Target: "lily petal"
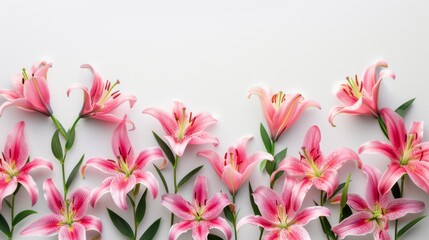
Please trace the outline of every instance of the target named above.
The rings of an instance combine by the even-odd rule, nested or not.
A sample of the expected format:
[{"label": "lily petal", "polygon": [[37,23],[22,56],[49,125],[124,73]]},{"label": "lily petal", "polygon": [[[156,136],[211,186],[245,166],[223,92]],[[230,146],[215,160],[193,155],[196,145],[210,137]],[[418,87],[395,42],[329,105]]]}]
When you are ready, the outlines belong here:
[{"label": "lily petal", "polygon": [[225,219],[218,217],[217,218],[209,220],[207,220],[207,221],[209,228],[210,229],[215,228],[221,231],[227,239],[231,239],[232,234],[231,229],[228,223]]},{"label": "lily petal", "polygon": [[197,178],[195,182],[192,196],[194,196],[194,204],[197,206],[203,206],[205,205],[208,198],[208,192],[207,181],[206,177],[201,176],[197,176]]},{"label": "lily petal", "polygon": [[149,148],[142,151],[138,156],[135,162],[135,166],[139,169],[143,169],[148,163],[154,160],[160,159],[164,159],[164,157],[161,149],[157,147],[153,147],[155,148]]},{"label": "lily petal", "polygon": [[194,211],[191,204],[182,197],[180,195],[174,194],[163,194],[161,204],[171,211],[172,213],[182,219],[187,220],[192,220],[194,219],[194,215],[192,214]]},{"label": "lily petal", "polygon": [[385,122],[386,127],[389,138],[392,144],[395,149],[404,149],[406,140],[407,134],[405,127],[404,120],[397,113],[392,110],[388,108],[384,108],[380,110],[380,113],[382,117]]},{"label": "lily petal", "polygon": [[124,118],[115,130],[113,134],[112,141],[112,148],[114,153],[117,158],[122,158],[129,166],[133,166],[135,161],[134,150],[129,139],[128,134],[127,126],[126,125],[127,121],[127,117],[125,116]]},{"label": "lily petal", "polygon": [[216,173],[217,173],[220,178],[222,174],[223,163],[222,165],[223,160],[215,151],[211,150],[205,150],[197,153],[197,156],[203,157],[207,159],[208,159]]},{"label": "lily petal", "polygon": [[82,166],[81,171],[81,175],[84,176],[86,171],[86,168],[89,166],[93,167],[105,173],[110,174],[114,174],[116,171],[116,162],[113,161],[102,157],[95,157],[87,160],[87,162]]},{"label": "lily petal", "polygon": [[102,185],[92,190],[90,197],[90,203],[93,208],[95,205],[101,197],[105,194],[110,191],[110,187],[111,183],[114,178],[115,177],[108,177],[110,178],[106,178],[102,183]]},{"label": "lily petal", "polygon": [[404,167],[406,171],[410,177],[413,182],[427,193],[429,193],[429,162],[419,161],[411,161]]},{"label": "lily petal", "polygon": [[54,184],[52,178],[45,180],[43,184],[44,196],[49,208],[53,213],[61,215],[65,206],[64,200],[62,196]]},{"label": "lily petal", "polygon": [[276,229],[276,225],[273,223],[260,216],[246,216],[239,221],[237,225],[237,229],[240,229],[243,225],[248,224],[249,224],[262,227],[263,228],[268,231],[271,231]]},{"label": "lily petal", "polygon": [[84,226],[82,224],[75,222],[73,223],[72,223],[70,227],[66,226],[61,227],[58,234],[58,239],[61,240],[86,240],[86,235]]},{"label": "lily petal", "polygon": [[362,164],[361,160],[357,154],[352,150],[348,148],[339,148],[328,155],[325,160],[325,168],[328,169],[335,171],[339,169],[345,162],[351,160],[356,162],[359,168],[362,168]]},{"label": "lily petal", "polygon": [[296,225],[292,225],[289,229],[289,231],[284,230],[280,232],[281,236],[280,239],[291,240],[311,240],[311,239],[307,231],[303,227]]},{"label": "lily petal", "polygon": [[27,191],[29,193],[32,205],[33,207],[36,202],[37,202],[38,196],[38,189],[36,184],[31,176],[27,174],[20,174],[17,179],[17,180]]},{"label": "lily petal", "polygon": [[258,186],[260,187],[256,188],[253,194],[255,202],[258,206],[263,218],[264,218],[269,221],[274,222],[278,220],[277,215],[277,205],[279,204],[283,204],[283,201],[276,192],[264,186]]},{"label": "lily petal", "polygon": [[15,161],[16,167],[19,169],[25,165],[27,158],[29,154],[28,147],[25,137],[24,133],[25,123],[21,120],[8,135],[7,138],[4,149],[4,154],[7,160],[11,163],[11,161]]},{"label": "lily petal", "polygon": [[167,135],[173,135],[175,134],[175,130],[177,127],[177,123],[173,117],[168,113],[161,109],[157,108],[148,108],[143,111],[144,114],[148,114],[156,118],[161,124],[165,131]]},{"label": "lily petal", "polygon": [[72,86],[71,84],[67,90],[67,96],[69,97],[71,91],[72,91],[76,89],[81,89],[83,92],[83,106],[81,111],[81,115],[85,115],[90,113],[92,111],[91,98],[88,88],[83,85],[79,83],[73,83]]},{"label": "lily petal", "polygon": [[407,173],[405,169],[398,164],[399,163],[392,162],[388,167],[386,171],[382,176],[379,183],[378,188],[381,195],[383,195],[387,193],[399,179],[401,176]]},{"label": "lily petal", "polygon": [[230,165],[226,165],[223,169],[221,179],[222,177],[222,180],[228,188],[231,193],[232,194],[236,194],[236,193],[241,185],[242,183],[242,174],[241,174],[237,171]]},{"label": "lily petal", "polygon": [[42,168],[46,168],[52,171],[53,170],[53,166],[52,163],[47,160],[40,158],[36,158],[31,161],[27,163],[21,168],[20,172],[23,173],[27,173],[33,170],[33,169]]},{"label": "lily petal", "polygon": [[330,211],[328,208],[319,206],[316,206],[312,207],[308,207],[299,212],[295,217],[294,220],[296,223],[302,226],[306,225],[309,222],[321,216],[330,216]]},{"label": "lily petal", "polygon": [[358,149],[359,154],[364,153],[369,153],[371,154],[375,153],[379,153],[389,158],[390,160],[394,161],[398,161],[399,157],[400,159],[399,152],[394,149],[391,145],[378,141],[371,141],[366,143],[365,143]]},{"label": "lily petal", "polygon": [[170,228],[169,237],[168,239],[171,240],[175,240],[182,234],[188,231],[189,230],[194,228],[194,221],[190,221],[192,220],[188,221],[183,221],[179,223],[175,224]]},{"label": "lily petal", "polygon": [[8,196],[12,194],[16,189],[18,185],[17,180],[15,177],[9,180],[5,179],[5,177],[4,176],[0,176],[0,209],[2,209],[2,207],[3,199]]},{"label": "lily petal", "polygon": [[24,228],[20,233],[20,235],[25,236],[52,236],[56,234],[57,234],[61,227],[60,222],[62,221],[62,217],[60,215],[54,214],[49,214],[40,218]]},{"label": "lily petal", "polygon": [[341,239],[345,238],[347,236],[352,235],[357,236],[361,236],[365,235],[374,231],[375,225],[373,221],[368,221],[372,217],[371,213],[364,211],[366,212],[360,212],[353,214],[338,224],[333,227],[332,226],[332,231]]},{"label": "lily petal", "polygon": [[153,198],[156,198],[158,194],[159,184],[154,175],[150,172],[144,171],[140,171],[136,170],[134,173],[134,174],[136,178],[136,182],[142,184],[148,188],[151,193]]},{"label": "lily petal", "polygon": [[136,183],[136,178],[134,175],[130,175],[127,179],[124,175],[118,175],[113,178],[113,179],[110,185],[110,190],[113,200],[118,207],[124,210],[127,210],[128,208],[126,200],[127,193],[129,192],[135,187]]},{"label": "lily petal", "polygon": [[224,193],[216,193],[213,197],[209,199],[204,207],[203,214],[202,212],[202,217],[205,219],[214,219],[221,214],[224,208],[232,203],[229,199],[227,195]]},{"label": "lily petal", "polygon": [[37,76],[29,78],[24,85],[24,95],[26,99],[30,102],[34,109],[47,116],[51,116],[52,112],[50,104],[50,95],[49,90],[46,79],[42,77],[35,77]]},{"label": "lily petal", "polygon": [[411,199],[403,198],[399,198],[391,201],[386,208],[387,212],[384,216],[389,220],[394,220],[402,217],[409,213],[418,213],[423,211],[425,207],[425,203],[424,202]]},{"label": "lily petal", "polygon": [[84,187],[80,187],[74,191],[70,196],[69,199],[70,199],[70,203],[69,208],[75,213],[74,218],[78,219],[82,218],[86,213],[87,212],[88,204],[90,200],[90,190]]},{"label": "lily petal", "polygon": [[96,217],[89,215],[84,215],[79,221],[85,228],[88,232],[88,230],[93,230],[98,232],[99,233],[103,232],[102,231],[102,223],[100,219]]}]

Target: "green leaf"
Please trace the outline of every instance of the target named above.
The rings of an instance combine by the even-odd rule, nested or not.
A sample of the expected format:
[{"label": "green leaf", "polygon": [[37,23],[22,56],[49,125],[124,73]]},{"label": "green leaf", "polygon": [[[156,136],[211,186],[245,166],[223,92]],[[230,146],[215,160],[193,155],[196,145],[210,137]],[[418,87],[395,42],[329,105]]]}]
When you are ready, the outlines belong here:
[{"label": "green leaf", "polygon": [[0,214],[0,231],[2,231],[6,236],[10,236],[11,233],[10,230],[9,226],[7,222],[3,216],[4,215]]},{"label": "green leaf", "polygon": [[387,134],[387,129],[384,121],[381,116],[379,118],[378,116],[378,121],[381,129],[384,134],[385,135],[387,139],[389,139],[388,132]]},{"label": "green leaf", "polygon": [[280,162],[283,161],[286,156],[287,152],[287,148],[285,148],[274,156],[274,161],[267,161],[267,165],[266,168],[267,172],[271,177],[271,175],[278,167]]},{"label": "green leaf", "polygon": [[140,238],[140,240],[150,240],[154,239],[155,236],[158,231],[161,222],[161,218],[159,218],[153,223],[149,227],[143,234]]},{"label": "green leaf", "polygon": [[153,165],[156,170],[156,171],[161,179],[165,190],[167,194],[168,192],[169,194],[169,191],[167,183],[164,176],[159,168],[154,164]]},{"label": "green leaf", "polygon": [[136,213],[136,218],[137,224],[140,224],[144,217],[146,209],[146,204],[147,188],[146,188],[137,206]]},{"label": "green leaf", "polygon": [[348,207],[350,206],[346,204],[342,210],[342,215],[340,221],[341,221],[348,217],[352,215],[352,211],[350,207]]},{"label": "green leaf", "polygon": [[167,144],[154,132],[152,132],[155,138],[155,139],[162,150],[167,158],[174,167],[175,164],[175,158],[173,153]]},{"label": "green leaf", "polygon": [[391,190],[392,194],[394,197],[395,198],[401,198],[401,192],[398,182],[396,182],[393,186]]},{"label": "green leaf", "polygon": [[135,207],[135,203],[132,196],[129,194],[126,195],[131,204],[133,208]]},{"label": "green leaf", "polygon": [[273,185],[274,187],[274,183],[283,175],[284,171],[282,170],[278,172],[277,172],[274,177],[273,180],[272,186]]},{"label": "green leaf", "polygon": [[224,214],[226,219],[232,223],[234,223],[234,215],[231,210],[230,206],[229,205],[227,206],[223,209]]},{"label": "green leaf", "polygon": [[325,234],[326,235],[328,240],[336,240],[336,236],[335,235],[332,231],[331,229],[331,225],[328,219],[324,216],[320,217],[319,218],[320,222],[323,230]]},{"label": "green leaf", "polygon": [[8,200],[4,199],[4,201],[9,208],[12,208],[11,204]]},{"label": "green leaf", "polygon": [[199,171],[200,171],[201,167],[202,169],[204,165],[202,165],[196,168],[191,171],[180,180],[177,186],[178,189],[180,189],[182,185],[183,185]]},{"label": "green leaf", "polygon": [[52,152],[56,159],[58,159],[61,163],[63,160],[63,152],[59,136],[59,130],[56,130],[54,134],[53,135],[51,143],[51,148]]},{"label": "green leaf", "polygon": [[224,239],[218,236],[213,234],[209,234],[207,238],[207,240],[222,240]]},{"label": "green leaf", "polygon": [[260,164],[260,172],[263,172],[266,167],[266,165],[268,161],[269,160],[262,160]]},{"label": "green leaf", "polygon": [[27,217],[33,214],[36,214],[37,212],[33,210],[24,210],[22,211],[15,216],[12,222],[12,226],[16,226],[16,225]]},{"label": "green leaf", "polygon": [[414,97],[413,99],[411,99],[399,106],[395,111],[397,113],[402,117],[404,117],[407,111],[408,111],[415,99]]},{"label": "green leaf", "polygon": [[82,156],[71,172],[67,179],[66,184],[66,189],[70,189],[69,188],[78,172],[79,172],[80,166],[81,166],[84,159],[84,156],[86,155],[82,155]]},{"label": "green leaf", "polygon": [[399,239],[409,230],[416,224],[420,221],[426,217],[427,216],[421,216],[417,218],[408,223],[403,227],[401,228],[397,234],[397,239]]},{"label": "green leaf", "polygon": [[67,151],[71,149],[74,143],[75,139],[75,128],[71,128],[67,133],[68,137],[65,145],[65,148]]},{"label": "green leaf", "polygon": [[128,237],[129,239],[133,239],[134,238],[134,234],[132,229],[128,223],[124,219],[108,208],[107,209],[108,213],[110,218],[112,222],[119,231],[120,232],[124,235]]},{"label": "green leaf", "polygon": [[252,194],[253,194],[253,190],[250,181],[248,186],[249,190],[249,197],[252,209],[255,215],[259,215],[260,216],[261,214],[259,209],[254,200],[254,198]]},{"label": "green leaf", "polygon": [[272,151],[272,142],[269,135],[266,130],[262,123],[260,125],[260,134],[265,147],[267,152],[271,153]]},{"label": "green leaf", "polygon": [[350,181],[351,174],[349,174],[345,183],[345,185],[342,191],[341,199],[340,204],[340,220],[341,222],[344,218],[344,214],[343,210],[348,210],[346,209],[345,208],[347,203],[348,193],[348,189]]},{"label": "green leaf", "polygon": [[332,198],[337,194],[345,187],[346,183],[346,182],[339,184],[335,191],[333,193],[331,197],[330,196],[330,200]]}]

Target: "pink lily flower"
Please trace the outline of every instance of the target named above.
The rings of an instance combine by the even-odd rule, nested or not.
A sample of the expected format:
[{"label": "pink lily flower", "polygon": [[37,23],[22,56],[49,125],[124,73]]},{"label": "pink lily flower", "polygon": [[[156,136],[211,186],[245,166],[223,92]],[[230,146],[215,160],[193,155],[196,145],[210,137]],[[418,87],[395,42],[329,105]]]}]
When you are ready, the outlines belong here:
[{"label": "pink lily flower", "polygon": [[37,202],[38,196],[38,189],[33,179],[28,173],[34,169],[44,167],[53,170],[53,167],[51,163],[45,160],[37,158],[27,162],[29,156],[27,143],[25,139],[24,132],[25,123],[21,120],[16,126],[7,136],[6,144],[2,153],[2,158],[0,158],[0,210],[2,207],[2,203],[4,198],[14,193],[20,183],[25,188],[30,196],[31,201],[33,206]]},{"label": "pink lily flower", "polygon": [[254,199],[260,211],[262,216],[247,216],[240,220],[237,227],[240,228],[245,224],[250,224],[262,227],[269,232],[263,238],[263,240],[285,240],[290,239],[299,240],[303,239],[307,240],[311,239],[308,233],[303,227],[310,221],[322,216],[330,216],[330,211],[328,208],[320,206],[316,206],[305,208],[300,210],[303,200],[309,188],[307,184],[300,182],[294,178],[286,177],[281,196],[271,189],[264,186],[260,186],[256,188],[253,194]]},{"label": "pink lily flower", "polygon": [[183,233],[192,229],[192,235],[194,240],[206,240],[210,229],[215,228],[219,229],[225,235],[228,240],[231,239],[232,232],[226,220],[220,217],[219,216],[225,207],[232,204],[225,193],[218,193],[208,200],[207,178],[203,176],[198,176],[195,182],[193,193],[193,203],[190,203],[178,194],[167,194],[163,195],[161,203],[163,205],[178,217],[184,220],[172,226],[169,233],[169,240],[175,240]]},{"label": "pink lily flower", "polygon": [[[350,235],[361,236],[372,232],[375,240],[390,240],[388,221],[394,220],[402,217],[409,213],[415,213],[422,212],[426,206],[423,202],[415,200],[403,198],[394,199],[390,193],[384,194],[380,194],[378,189],[381,173],[378,169],[370,166],[364,166],[362,170],[368,178],[366,192],[366,201],[360,196],[356,194],[348,194],[348,198],[347,203],[355,212],[350,216],[332,228],[332,231],[337,234],[340,239],[342,239]],[[341,194],[333,198],[333,203],[339,203],[341,199]]]},{"label": "pink lily flower", "polygon": [[260,161],[264,159],[273,160],[273,156],[265,152],[257,152],[252,155],[248,157],[246,151],[246,146],[248,141],[254,137],[251,136],[246,136],[241,139],[238,143],[237,147],[230,147],[223,157],[219,155],[214,151],[212,150],[199,151],[196,155],[207,158],[218,175],[223,181],[229,189],[232,195],[235,195],[240,187],[247,179],[251,173],[255,165]]},{"label": "pink lily flower", "polygon": [[307,100],[300,94],[286,94],[281,91],[272,95],[270,94],[268,90],[261,87],[254,87],[250,89],[249,88],[248,97],[254,94],[258,95],[260,99],[262,105],[262,109],[266,120],[269,127],[272,141],[275,141],[288,129],[296,122],[304,110],[310,107],[316,107],[320,109],[320,105],[316,102],[312,100]]},{"label": "pink lily flower", "polygon": [[387,108],[380,109],[380,112],[382,117],[385,122],[388,134],[391,144],[378,141],[373,141],[363,144],[359,149],[359,153],[379,153],[384,155],[390,159],[391,161],[386,171],[381,178],[379,186],[379,190],[381,194],[387,193],[399,179],[402,175],[407,174],[415,184],[429,194],[429,142],[422,142],[423,136],[423,122],[413,122],[408,133],[406,131],[404,121],[397,113],[392,110]]},{"label": "pink lily flower", "polygon": [[94,216],[86,214],[88,206],[90,191],[89,189],[82,187],[79,188],[70,195],[66,203],[51,179],[47,179],[44,183],[43,187],[44,191],[44,196],[49,208],[53,213],[44,216],[29,225],[22,230],[20,234],[24,236],[52,236],[58,234],[58,240],[85,240],[86,236],[85,231],[94,230],[101,234],[102,228],[102,223],[100,219]]},{"label": "pink lily flower", "polygon": [[82,89],[84,96],[84,100],[82,109],[80,113],[80,117],[85,118],[90,118],[113,122],[120,122],[122,119],[111,112],[117,108],[123,103],[128,101],[131,109],[133,107],[137,99],[134,95],[121,94],[119,90],[113,91],[116,86],[120,83],[118,79],[113,85],[110,81],[103,81],[99,73],[95,71],[91,65],[85,64],[80,67],[82,68],[86,68],[90,70],[94,75],[93,80],[93,84],[90,91],[87,87],[79,83],[75,83],[70,86],[67,91],[67,95],[69,96],[70,92],[75,89]]},{"label": "pink lily flower", "polygon": [[151,148],[144,150],[136,157],[132,146],[129,139],[126,126],[127,120],[126,115],[114,132],[112,139],[112,148],[117,160],[108,159],[104,157],[98,157],[90,158],[81,169],[81,174],[84,175],[87,167],[90,166],[99,170],[112,176],[105,179],[100,187],[97,188],[92,191],[90,203],[94,207],[97,202],[102,196],[108,192],[111,192],[113,200],[118,207],[124,210],[128,209],[126,201],[127,193],[131,191],[137,184],[142,184],[146,186],[152,194],[154,199],[158,193],[158,182],[152,173],[144,171],[144,167],[151,161],[164,158],[161,149],[157,148]]},{"label": "pink lily flower", "polygon": [[362,163],[358,155],[353,150],[346,148],[340,148],[331,153],[326,158],[323,154],[320,149],[321,134],[319,129],[316,125],[307,130],[299,160],[293,157],[289,157],[280,163],[279,167],[272,175],[272,179],[278,171],[283,171],[292,176],[299,177],[303,177],[302,181],[326,192],[329,198],[338,186],[338,169],[347,161],[351,160],[356,162],[359,168],[362,168]]},{"label": "pink lily flower", "polygon": [[210,114],[205,112],[193,115],[192,112],[188,113],[186,108],[182,102],[178,101],[174,101],[172,114],[170,114],[161,109],[155,108],[148,108],[143,111],[144,114],[148,114],[153,116],[160,122],[166,133],[165,137],[171,146],[174,153],[179,156],[182,156],[188,144],[195,145],[199,145],[208,143],[212,143],[216,147],[219,143],[217,138],[213,137],[204,131],[207,127],[217,122]]},{"label": "pink lily flower", "polygon": [[377,71],[378,68],[388,68],[388,63],[384,61],[380,61],[375,64],[368,66],[363,75],[362,81],[358,79],[358,76],[346,78],[347,83],[341,84],[339,89],[336,94],[338,99],[344,106],[335,107],[330,111],[329,118],[330,124],[335,127],[333,120],[335,116],[341,113],[356,115],[369,115],[378,118],[379,116],[378,101],[378,94],[381,81],[384,78],[390,78],[395,79],[396,77],[394,73],[387,69],[381,71]]},{"label": "pink lily flower", "polygon": [[4,89],[0,89],[0,95],[4,97],[7,101],[0,106],[0,116],[6,107],[15,106],[23,110],[31,112],[39,112],[47,116],[52,116],[52,110],[50,104],[50,94],[47,82],[47,73],[52,64],[42,61],[33,65],[29,76],[24,68],[22,73],[16,75],[13,80],[13,90]]}]

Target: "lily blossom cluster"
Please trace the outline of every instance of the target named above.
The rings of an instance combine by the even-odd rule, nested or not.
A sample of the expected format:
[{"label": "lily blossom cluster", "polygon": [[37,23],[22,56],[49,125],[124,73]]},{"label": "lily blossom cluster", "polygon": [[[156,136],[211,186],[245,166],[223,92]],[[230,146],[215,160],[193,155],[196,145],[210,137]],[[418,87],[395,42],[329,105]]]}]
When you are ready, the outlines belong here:
[{"label": "lily blossom cluster", "polygon": [[118,207],[124,210],[128,209],[126,201],[127,197],[127,193],[131,191],[137,184],[142,184],[146,186],[152,194],[153,198],[157,197],[159,185],[154,175],[150,172],[144,170],[144,167],[151,161],[164,158],[161,149],[157,148],[152,148],[144,150],[136,157],[132,146],[128,136],[127,124],[127,119],[126,115],[114,132],[112,139],[112,148],[115,156],[115,160],[99,157],[90,158],[81,169],[82,176],[84,175],[87,167],[90,166],[110,175],[112,175],[105,179],[101,186],[93,190],[91,197],[90,204],[94,207],[98,200],[105,194],[110,192],[115,203]]},{"label": "lily blossom cluster", "polygon": [[[394,199],[390,193],[381,194],[378,189],[380,183],[381,173],[379,170],[373,167],[365,165],[362,170],[367,177],[366,201],[360,196],[356,194],[348,194],[347,203],[355,212],[350,216],[332,228],[332,231],[336,233],[340,239],[344,238],[351,235],[361,236],[369,233],[373,233],[374,239],[387,240],[391,239],[388,231],[389,227],[388,223],[389,221],[398,219],[410,213],[418,213],[424,211],[425,205],[423,202],[411,199],[403,198]],[[341,196],[340,195],[333,198],[332,203],[340,203]]]},{"label": "lily blossom cluster", "polygon": [[316,102],[312,100],[305,99],[302,95],[298,93],[294,94],[288,94],[281,91],[272,95],[268,90],[261,87],[251,87],[248,92],[248,97],[255,94],[259,97],[261,102],[262,108],[265,118],[270,130],[271,140],[276,142],[280,136],[296,122],[306,108],[315,107],[320,109],[320,105]]},{"label": "lily blossom cluster", "polygon": [[[388,64],[384,61],[380,61],[366,68],[361,80],[359,80],[358,76],[345,78],[348,82],[341,85],[336,94],[338,99],[344,106],[333,107],[329,114],[329,121],[333,127],[334,125],[333,121],[335,116],[341,113],[356,115],[366,115],[379,118],[378,99],[379,89],[382,79],[387,78],[395,79],[396,75],[388,69]],[[380,67],[384,69],[379,71]]]},{"label": "lily blossom cluster", "polygon": [[216,146],[219,144],[219,140],[204,130],[211,125],[215,124],[218,121],[208,113],[205,112],[196,114],[187,111],[187,109],[183,103],[179,101],[174,101],[172,113],[168,113],[161,109],[157,108],[148,108],[143,111],[144,114],[148,114],[156,118],[160,123],[164,129],[166,135],[165,137],[171,146],[174,153],[178,156],[182,156],[188,144],[193,145],[198,145],[210,143]]},{"label": "lily blossom cluster", "polygon": [[70,92],[75,89],[82,89],[84,96],[84,100],[82,109],[80,113],[80,117],[85,118],[89,118],[98,119],[106,121],[117,122],[121,122],[122,118],[119,117],[112,113],[120,105],[128,101],[131,109],[137,100],[135,96],[131,95],[123,94],[118,90],[115,90],[115,87],[120,84],[119,80],[113,83],[109,81],[103,81],[101,76],[90,64],[85,64],[80,67],[85,68],[90,70],[93,74],[93,82],[92,86],[90,90],[85,86],[79,83],[75,83],[70,86],[67,91],[67,95],[69,96]]},{"label": "lily blossom cluster", "polygon": [[247,156],[246,150],[246,146],[249,140],[254,138],[250,136],[246,136],[239,140],[237,147],[230,147],[226,153],[222,156],[218,155],[215,151],[211,150],[199,151],[196,155],[207,158],[210,162],[213,168],[228,188],[231,194],[235,195],[241,185],[245,182],[252,172],[255,165],[260,161],[264,159],[273,160],[273,156],[265,152],[257,152],[250,156]]},{"label": "lily blossom cluster", "polygon": [[7,101],[0,106],[0,115],[3,113],[4,109],[10,106],[14,106],[23,110],[31,112],[39,112],[47,116],[52,116],[52,110],[50,104],[50,94],[47,82],[47,75],[48,71],[53,65],[45,61],[41,61],[33,65],[29,72],[24,68],[21,73],[16,75],[13,79],[13,90],[5,89],[0,89],[0,95],[4,97]]},{"label": "lily blossom cluster", "polygon": [[308,207],[300,210],[303,200],[309,188],[309,186],[303,182],[291,177],[286,177],[281,196],[273,190],[264,186],[257,187],[253,194],[254,200],[260,211],[262,216],[247,216],[240,220],[237,227],[240,228],[246,224],[250,224],[262,227],[268,232],[263,238],[263,240],[288,240],[286,239],[305,240],[310,239],[308,232],[302,227],[310,222],[310,221],[322,216],[330,216],[330,211],[327,207],[318,206]]},{"label": "lily blossom cluster", "polygon": [[191,204],[181,196],[177,194],[167,194],[163,195],[161,204],[170,210],[174,214],[182,220],[182,221],[172,226],[170,230],[168,240],[175,240],[183,233],[192,230],[192,235],[194,240],[206,240],[210,229],[215,228],[219,229],[225,236],[227,240],[231,239],[232,234],[231,229],[226,220],[220,217],[219,216],[225,207],[231,204],[230,200],[225,193],[217,193],[211,198],[208,197],[207,179],[203,176],[198,176],[195,183],[192,195],[193,199]]},{"label": "lily blossom cluster", "polygon": [[386,171],[380,179],[379,190],[381,194],[387,193],[400,178],[405,174],[407,174],[415,184],[429,194],[429,142],[423,142],[423,122],[413,122],[408,133],[407,133],[403,118],[392,110],[384,107],[381,111],[381,116],[385,122],[388,135],[391,143],[390,144],[378,141],[373,141],[363,144],[359,149],[359,153],[376,153],[381,154],[389,158],[391,161]]},{"label": "lily blossom cluster", "polygon": [[326,192],[328,197],[332,195],[337,187],[339,182],[338,177],[338,169],[347,161],[355,161],[360,169],[362,167],[362,163],[358,155],[352,150],[348,148],[340,148],[334,151],[325,157],[321,151],[320,148],[321,135],[320,130],[317,126],[313,126],[307,131],[300,155],[300,159],[293,157],[288,157],[280,163],[279,168],[272,175],[272,179],[278,171],[283,171],[292,176],[301,177],[304,184],[308,184],[313,186],[318,189]]},{"label": "lily blossom cluster", "polygon": [[58,234],[58,240],[82,240],[86,239],[86,231],[93,230],[101,234],[102,228],[102,224],[100,219],[94,216],[86,214],[90,195],[90,190],[83,187],[76,189],[66,201],[63,198],[51,179],[47,179],[43,184],[44,194],[48,206],[52,213],[44,216],[26,227],[21,231],[21,235],[26,236],[52,236]]},{"label": "lily blossom cluster", "polygon": [[28,146],[24,134],[25,123],[21,121],[15,127],[8,135],[2,156],[0,159],[0,210],[1,210],[3,201],[6,197],[12,194],[18,188],[18,184],[21,184],[27,191],[29,193],[32,205],[34,205],[37,201],[39,193],[35,182],[29,173],[31,171],[38,168],[46,168],[52,171],[53,167],[49,161],[38,158],[28,161],[29,155]]}]

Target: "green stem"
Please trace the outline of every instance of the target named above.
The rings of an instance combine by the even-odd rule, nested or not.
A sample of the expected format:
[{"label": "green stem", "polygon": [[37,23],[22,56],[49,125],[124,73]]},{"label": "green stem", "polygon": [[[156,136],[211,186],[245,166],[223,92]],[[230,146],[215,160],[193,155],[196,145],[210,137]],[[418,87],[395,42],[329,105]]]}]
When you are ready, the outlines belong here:
[{"label": "green stem", "polygon": [[[175,160],[173,168],[173,176],[174,190],[175,194],[177,193],[179,189],[178,190],[177,181],[177,168],[179,160],[179,156],[177,154],[175,157]],[[172,212],[171,216],[171,220],[170,225],[172,226],[174,222],[174,215]]]},{"label": "green stem", "polygon": [[68,137],[67,133],[64,128],[54,115],[51,115],[51,118],[56,127],[60,132],[63,137],[64,137],[67,141]]},{"label": "green stem", "polygon": [[[407,175],[403,175],[401,178],[401,182],[400,187],[401,185],[400,192],[400,198],[402,198],[404,194],[404,190],[405,176]],[[395,220],[395,240],[399,240],[397,233],[398,233],[398,227],[399,219]]]},{"label": "green stem", "polygon": [[[275,156],[275,145],[276,141],[274,139],[272,142],[272,147],[271,152],[268,152],[272,155]],[[270,188],[272,189],[274,188],[275,180],[271,181],[271,175],[269,176],[270,178]]]},{"label": "green stem", "polygon": [[77,124],[81,118],[80,115],[75,119],[75,120],[71,128],[69,129],[71,129],[75,128]]},{"label": "green stem", "polygon": [[260,233],[259,240],[261,240],[263,236],[264,230],[261,226],[260,229]]},{"label": "green stem", "polygon": [[324,193],[325,192],[321,191],[320,192],[320,206],[324,206],[324,200],[323,202],[324,196],[323,192]]},{"label": "green stem", "polygon": [[13,236],[14,228],[15,227],[12,223],[14,218],[14,212],[15,198],[15,194],[18,192],[14,192],[12,195],[11,206],[11,222],[12,228],[11,226],[10,236],[7,238],[10,240],[12,240]]},{"label": "green stem", "polygon": [[[136,240],[137,239],[138,229],[138,225],[136,219],[136,208],[135,204],[132,204],[133,213],[134,221],[134,236],[133,240]],[[133,196],[133,201],[136,202],[136,194],[132,194]]]},{"label": "green stem", "polygon": [[234,206],[233,217],[233,225],[234,235],[234,239],[236,240],[238,239],[237,228],[237,214],[235,202],[236,202],[236,195],[234,194],[232,194],[232,202]]}]

